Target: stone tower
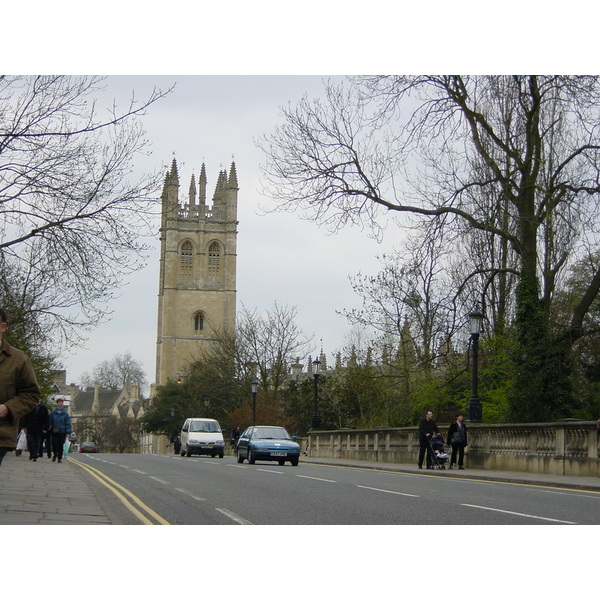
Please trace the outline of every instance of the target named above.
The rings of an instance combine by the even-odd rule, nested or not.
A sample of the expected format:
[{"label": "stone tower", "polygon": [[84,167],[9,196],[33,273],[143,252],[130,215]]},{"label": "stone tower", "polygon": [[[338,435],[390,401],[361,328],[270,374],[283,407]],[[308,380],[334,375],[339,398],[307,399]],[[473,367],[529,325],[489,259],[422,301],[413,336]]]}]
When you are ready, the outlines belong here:
[{"label": "stone tower", "polygon": [[233,331],[236,311],[236,276],[237,212],[238,187],[235,163],[231,164],[229,174],[224,170],[219,173],[211,207],[206,204],[206,171],[203,163],[197,185],[193,174],[190,183],[187,202],[179,203],[179,178],[176,159],[165,179],[161,200],[162,204],[160,271],[159,276],[156,384],[163,385],[170,379],[175,381],[184,376],[189,366],[200,359],[202,348],[213,340],[215,331]]}]

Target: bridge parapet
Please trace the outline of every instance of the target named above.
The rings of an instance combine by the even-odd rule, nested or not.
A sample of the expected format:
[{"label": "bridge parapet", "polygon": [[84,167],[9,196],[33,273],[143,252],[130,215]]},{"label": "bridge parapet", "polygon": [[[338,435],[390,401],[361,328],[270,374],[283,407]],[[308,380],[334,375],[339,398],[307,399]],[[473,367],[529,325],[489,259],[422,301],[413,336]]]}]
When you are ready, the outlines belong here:
[{"label": "bridge parapet", "polygon": [[[581,476],[600,476],[600,436],[595,422],[569,420],[549,423],[505,424],[467,424],[468,429],[467,464],[473,468],[520,471]],[[384,462],[416,464],[418,459],[419,441],[417,427],[354,430],[310,431],[306,439],[306,450],[309,456],[327,458],[342,458]],[[448,426],[439,425],[444,437]]]}]

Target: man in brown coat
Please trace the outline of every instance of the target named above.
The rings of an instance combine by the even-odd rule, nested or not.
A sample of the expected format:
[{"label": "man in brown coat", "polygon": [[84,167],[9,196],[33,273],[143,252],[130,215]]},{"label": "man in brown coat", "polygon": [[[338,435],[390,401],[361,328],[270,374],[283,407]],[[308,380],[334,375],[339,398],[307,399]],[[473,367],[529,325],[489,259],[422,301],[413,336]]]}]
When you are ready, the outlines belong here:
[{"label": "man in brown coat", "polygon": [[7,319],[5,311],[0,308],[0,465],[6,453],[15,447],[20,418],[27,414],[37,405],[40,398],[40,391],[31,361],[25,353],[9,345],[2,337],[7,328]]}]

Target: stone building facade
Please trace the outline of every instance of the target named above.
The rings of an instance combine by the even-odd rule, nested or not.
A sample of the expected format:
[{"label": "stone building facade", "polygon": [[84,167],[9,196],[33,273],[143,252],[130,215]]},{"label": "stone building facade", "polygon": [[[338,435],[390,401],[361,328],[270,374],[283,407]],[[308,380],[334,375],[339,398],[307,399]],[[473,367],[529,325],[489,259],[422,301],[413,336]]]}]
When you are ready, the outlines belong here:
[{"label": "stone building facade", "polygon": [[207,181],[205,165],[201,166],[198,182],[192,174],[186,201],[180,201],[180,187],[177,162],[173,160],[171,168],[166,176],[161,198],[162,204],[160,264],[159,280],[156,385],[163,385],[169,380],[176,381],[185,376],[187,369],[200,358],[202,346],[210,343],[218,331],[234,331],[236,303],[237,221],[238,186],[235,163],[231,164],[228,174],[224,169],[219,173],[211,205],[207,205]]},{"label": "stone building facade", "polygon": [[[91,441],[99,444],[102,450],[114,450],[114,436],[109,435],[109,430],[114,429],[115,420],[120,422],[128,418],[136,420],[142,417],[148,403],[141,394],[138,386],[133,385],[126,389],[104,389],[97,384],[92,388],[81,388],[73,384],[67,384],[66,371],[57,369],[54,374],[52,393],[48,399],[48,406],[51,411],[59,400],[63,400],[71,418],[71,422],[78,444]],[[127,446],[127,451],[133,451],[137,446],[137,435],[139,431],[132,427],[131,444]]]}]

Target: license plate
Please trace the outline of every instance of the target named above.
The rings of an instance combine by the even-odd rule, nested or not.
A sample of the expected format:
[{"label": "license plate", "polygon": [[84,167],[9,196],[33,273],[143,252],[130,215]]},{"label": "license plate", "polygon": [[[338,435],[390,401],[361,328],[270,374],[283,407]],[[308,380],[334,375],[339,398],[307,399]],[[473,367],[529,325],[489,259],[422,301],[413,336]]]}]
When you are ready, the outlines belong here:
[{"label": "license plate", "polygon": [[209,445],[204,445],[200,447],[202,447],[202,449],[210,449],[213,447]]},{"label": "license plate", "polygon": [[270,455],[272,456],[281,457],[285,457],[287,456],[287,452],[271,452]]}]

